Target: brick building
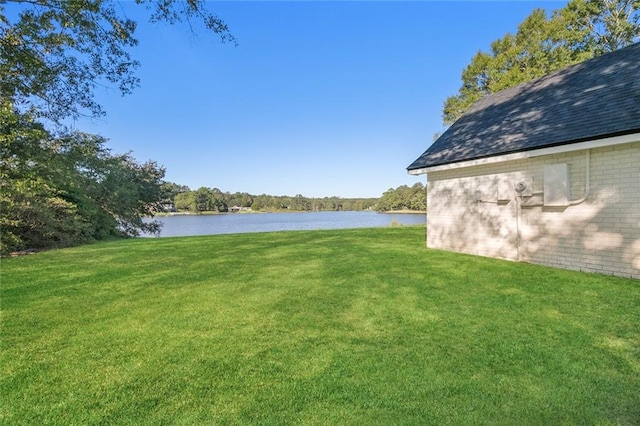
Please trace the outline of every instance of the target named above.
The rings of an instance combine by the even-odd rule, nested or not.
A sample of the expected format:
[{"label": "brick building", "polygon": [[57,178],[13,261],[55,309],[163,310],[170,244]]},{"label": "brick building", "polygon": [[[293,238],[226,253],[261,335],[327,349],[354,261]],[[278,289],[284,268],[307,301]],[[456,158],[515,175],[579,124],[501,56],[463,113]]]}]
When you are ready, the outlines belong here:
[{"label": "brick building", "polygon": [[427,246],[434,248],[528,262],[570,269],[640,278],[640,43],[630,46],[485,97],[475,104],[408,168],[409,174],[428,174]]}]

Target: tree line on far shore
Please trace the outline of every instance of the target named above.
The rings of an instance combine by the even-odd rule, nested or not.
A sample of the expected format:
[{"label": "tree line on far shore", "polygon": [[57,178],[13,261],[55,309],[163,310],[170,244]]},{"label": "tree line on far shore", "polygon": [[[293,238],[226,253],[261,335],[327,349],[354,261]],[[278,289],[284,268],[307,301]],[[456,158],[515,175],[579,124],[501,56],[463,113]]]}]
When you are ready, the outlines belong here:
[{"label": "tree line on far shore", "polygon": [[426,187],[421,183],[417,183],[411,187],[403,185],[395,189],[391,188],[379,198],[344,198],[336,196],[318,198],[308,197],[298,194],[294,196],[254,195],[244,192],[224,192],[217,188],[203,187],[193,190],[186,186],[166,182],[163,186],[163,207],[165,211],[199,213],[239,211],[271,212],[282,211],[360,211],[373,210],[378,211],[409,210],[426,211]]}]

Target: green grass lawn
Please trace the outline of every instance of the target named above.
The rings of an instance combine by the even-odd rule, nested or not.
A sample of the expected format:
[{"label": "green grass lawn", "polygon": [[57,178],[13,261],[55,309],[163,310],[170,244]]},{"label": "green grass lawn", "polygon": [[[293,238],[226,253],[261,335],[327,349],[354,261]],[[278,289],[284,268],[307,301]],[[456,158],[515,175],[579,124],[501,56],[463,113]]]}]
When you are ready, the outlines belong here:
[{"label": "green grass lawn", "polygon": [[296,232],[116,241],[1,260],[1,346],[0,424],[424,424],[640,424],[640,281],[561,270],[425,249],[423,227]]}]

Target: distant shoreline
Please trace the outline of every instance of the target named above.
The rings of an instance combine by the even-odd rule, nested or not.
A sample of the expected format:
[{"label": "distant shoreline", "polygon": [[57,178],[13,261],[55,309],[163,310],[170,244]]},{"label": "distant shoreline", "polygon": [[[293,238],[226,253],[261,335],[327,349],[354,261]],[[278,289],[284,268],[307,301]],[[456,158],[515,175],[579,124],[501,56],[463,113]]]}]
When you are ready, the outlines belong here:
[{"label": "distant shoreline", "polygon": [[[228,212],[216,212],[212,211],[194,212],[185,211],[183,212],[159,212],[154,214],[154,217],[181,216],[184,215],[192,216],[205,215],[216,215],[239,214],[255,214],[278,213],[313,213],[319,211],[278,210],[276,211],[250,211]],[[352,210],[355,211],[359,211],[366,212],[370,211],[382,214],[426,214],[426,211],[408,210],[404,209],[402,210],[394,210],[378,212],[374,210]],[[321,210],[318,212],[331,212],[334,210]]]},{"label": "distant shoreline", "polygon": [[378,213],[387,214],[425,214],[428,212],[423,210],[422,211],[414,210],[389,210],[391,211],[386,211],[380,212]]}]

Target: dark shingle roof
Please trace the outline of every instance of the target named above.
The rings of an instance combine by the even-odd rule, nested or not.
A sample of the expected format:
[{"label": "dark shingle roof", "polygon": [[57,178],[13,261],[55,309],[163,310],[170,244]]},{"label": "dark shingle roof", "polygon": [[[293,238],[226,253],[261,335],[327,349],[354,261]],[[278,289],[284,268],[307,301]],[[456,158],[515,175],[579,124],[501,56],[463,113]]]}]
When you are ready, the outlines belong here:
[{"label": "dark shingle roof", "polygon": [[421,156],[408,167],[409,171],[424,168],[516,152],[568,144],[605,137],[640,132],[640,42],[619,50],[600,56],[531,81],[487,96],[477,102],[459,119]]}]

